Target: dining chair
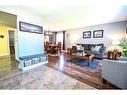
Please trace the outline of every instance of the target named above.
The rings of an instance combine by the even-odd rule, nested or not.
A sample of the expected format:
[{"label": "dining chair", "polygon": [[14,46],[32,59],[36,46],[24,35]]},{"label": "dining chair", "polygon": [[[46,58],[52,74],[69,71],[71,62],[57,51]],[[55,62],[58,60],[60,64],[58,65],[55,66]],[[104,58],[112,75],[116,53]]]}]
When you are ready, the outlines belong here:
[{"label": "dining chair", "polygon": [[50,44],[47,40],[45,46],[45,48],[46,52],[49,53],[51,52]]},{"label": "dining chair", "polygon": [[61,54],[61,42],[58,42],[57,51],[58,53],[58,50]]}]

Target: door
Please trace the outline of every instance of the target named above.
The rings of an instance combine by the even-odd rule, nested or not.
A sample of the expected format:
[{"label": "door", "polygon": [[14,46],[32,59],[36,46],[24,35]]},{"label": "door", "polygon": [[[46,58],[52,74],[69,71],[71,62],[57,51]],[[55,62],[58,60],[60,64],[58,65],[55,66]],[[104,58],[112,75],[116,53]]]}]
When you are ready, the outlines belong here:
[{"label": "door", "polygon": [[15,54],[15,49],[14,40],[15,36],[14,38],[14,32],[16,31],[12,30],[8,30],[9,36],[9,45],[10,51],[10,55],[13,54]]}]

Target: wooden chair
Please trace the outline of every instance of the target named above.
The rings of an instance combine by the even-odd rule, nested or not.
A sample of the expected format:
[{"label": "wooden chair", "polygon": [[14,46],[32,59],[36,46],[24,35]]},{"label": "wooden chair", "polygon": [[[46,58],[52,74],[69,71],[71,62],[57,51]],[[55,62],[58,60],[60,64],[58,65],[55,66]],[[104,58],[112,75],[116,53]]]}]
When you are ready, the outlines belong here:
[{"label": "wooden chair", "polygon": [[61,54],[61,42],[58,42],[57,51],[58,53],[58,50]]},{"label": "wooden chair", "polygon": [[46,42],[45,47],[46,52],[49,53],[51,52],[50,43],[48,42]]}]

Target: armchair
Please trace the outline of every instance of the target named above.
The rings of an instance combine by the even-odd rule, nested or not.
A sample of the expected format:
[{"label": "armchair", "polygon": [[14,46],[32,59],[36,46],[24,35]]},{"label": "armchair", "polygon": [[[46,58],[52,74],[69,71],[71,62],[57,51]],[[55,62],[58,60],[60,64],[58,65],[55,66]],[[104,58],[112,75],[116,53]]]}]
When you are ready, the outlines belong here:
[{"label": "armchair", "polygon": [[109,60],[110,61],[106,60],[102,66],[102,78],[107,81],[122,89],[127,89],[127,61],[118,61],[120,60],[115,61]]}]

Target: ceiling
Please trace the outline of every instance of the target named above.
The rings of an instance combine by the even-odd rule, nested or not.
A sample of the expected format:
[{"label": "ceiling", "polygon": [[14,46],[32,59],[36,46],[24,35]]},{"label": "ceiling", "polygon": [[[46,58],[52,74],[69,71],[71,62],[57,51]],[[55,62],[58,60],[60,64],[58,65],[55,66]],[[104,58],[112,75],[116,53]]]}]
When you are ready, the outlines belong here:
[{"label": "ceiling", "polygon": [[76,6],[60,6],[42,7],[34,7],[30,6],[24,7],[24,9],[30,12],[34,12],[42,17],[42,22],[43,20],[44,24],[48,29],[53,30],[62,30],[75,28],[84,27],[92,25],[96,25],[98,24],[114,22],[119,21],[127,20],[127,6],[78,6],[74,5]]},{"label": "ceiling", "polygon": [[81,5],[72,5],[50,6],[30,6],[27,5],[23,6],[12,6],[9,8],[14,8],[14,7],[27,12],[35,14],[42,18],[43,26],[44,24],[44,29],[47,30],[57,31],[69,29],[76,28],[84,27],[94,25],[106,23],[115,22],[120,21],[127,20],[127,6],[117,6],[119,5],[113,6],[109,6],[99,5],[95,6]]},{"label": "ceiling", "polygon": [[11,14],[4,12],[0,11],[0,24],[8,26],[15,28],[16,28],[16,22],[17,18],[16,15]]}]

